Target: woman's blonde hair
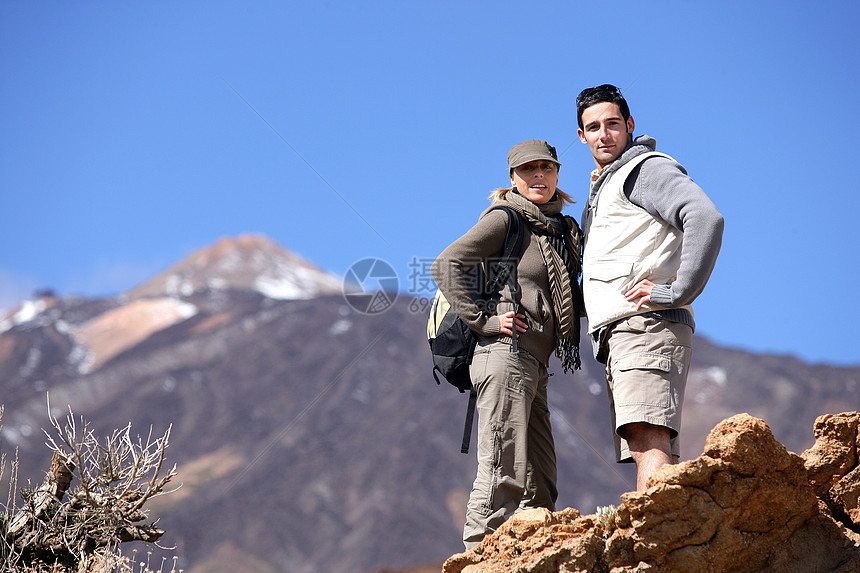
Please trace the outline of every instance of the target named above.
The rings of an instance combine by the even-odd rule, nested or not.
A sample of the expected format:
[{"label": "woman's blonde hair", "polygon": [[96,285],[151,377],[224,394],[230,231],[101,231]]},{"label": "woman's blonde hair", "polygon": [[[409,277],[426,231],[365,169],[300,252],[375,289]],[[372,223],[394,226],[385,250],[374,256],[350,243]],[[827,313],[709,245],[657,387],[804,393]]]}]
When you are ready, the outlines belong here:
[{"label": "woman's blonde hair", "polygon": [[[503,200],[507,194],[515,189],[513,186],[508,188],[499,188],[494,190],[488,198],[489,198],[491,202]],[[575,200],[571,196],[560,189],[556,187],[556,194],[561,201],[563,206],[570,204],[574,204]]]}]

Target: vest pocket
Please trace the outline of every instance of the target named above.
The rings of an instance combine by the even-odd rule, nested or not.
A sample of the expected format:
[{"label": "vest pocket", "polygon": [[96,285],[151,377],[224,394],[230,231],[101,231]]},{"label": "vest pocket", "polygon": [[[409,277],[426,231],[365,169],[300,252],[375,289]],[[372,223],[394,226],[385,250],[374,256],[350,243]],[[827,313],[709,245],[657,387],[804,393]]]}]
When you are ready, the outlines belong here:
[{"label": "vest pocket", "polygon": [[589,264],[589,279],[605,282],[610,282],[617,279],[631,276],[633,269],[633,264],[628,262],[610,261],[603,262],[597,261]]}]

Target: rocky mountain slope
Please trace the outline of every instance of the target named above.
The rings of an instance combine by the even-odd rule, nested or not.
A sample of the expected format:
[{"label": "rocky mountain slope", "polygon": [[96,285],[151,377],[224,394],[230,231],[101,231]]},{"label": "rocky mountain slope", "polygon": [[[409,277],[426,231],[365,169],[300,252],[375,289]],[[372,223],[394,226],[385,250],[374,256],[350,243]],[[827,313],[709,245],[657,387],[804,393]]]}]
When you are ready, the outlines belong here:
[{"label": "rocky mountain slope", "polygon": [[[465,501],[476,468],[473,456],[458,453],[466,400],[451,387],[434,384],[424,332],[426,315],[404,294],[385,312],[365,315],[348,304],[332,277],[262,237],[223,239],[121,297],[97,300],[58,298],[46,293],[0,316],[0,400],[7,408],[0,437],[0,452],[19,452],[21,480],[40,481],[49,458],[40,429],[47,425],[46,392],[58,413],[69,405],[103,434],[129,423],[140,433],[162,433],[172,423],[170,462],[178,463],[182,488],[151,507],[186,572],[248,571],[304,573],[327,571],[358,573],[439,562],[463,548],[459,540]],[[812,423],[818,415],[860,409],[860,369],[805,364],[790,357],[763,356],[721,347],[697,337],[685,409],[683,460],[701,455],[709,429],[725,418],[742,411],[763,419],[790,451],[802,451],[813,444]],[[556,373],[551,380],[550,397],[559,463],[559,505],[590,513],[599,505],[618,504],[622,493],[634,489],[632,467],[614,464],[602,370],[590,359],[574,376]]]}]

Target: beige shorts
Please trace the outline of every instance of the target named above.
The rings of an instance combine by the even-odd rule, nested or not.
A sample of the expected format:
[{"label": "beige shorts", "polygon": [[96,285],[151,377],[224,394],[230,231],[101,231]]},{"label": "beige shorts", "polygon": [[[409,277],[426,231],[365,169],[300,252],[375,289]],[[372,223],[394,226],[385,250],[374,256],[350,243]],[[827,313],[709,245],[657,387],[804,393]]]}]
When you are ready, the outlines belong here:
[{"label": "beige shorts", "polygon": [[680,456],[679,434],[682,406],[692,349],[692,328],[688,325],[666,321],[644,315],[636,315],[617,322],[608,329],[604,339],[608,353],[606,375],[617,462],[633,462],[628,445],[624,437],[624,425],[636,422],[644,422],[669,428],[672,441],[672,455]]}]

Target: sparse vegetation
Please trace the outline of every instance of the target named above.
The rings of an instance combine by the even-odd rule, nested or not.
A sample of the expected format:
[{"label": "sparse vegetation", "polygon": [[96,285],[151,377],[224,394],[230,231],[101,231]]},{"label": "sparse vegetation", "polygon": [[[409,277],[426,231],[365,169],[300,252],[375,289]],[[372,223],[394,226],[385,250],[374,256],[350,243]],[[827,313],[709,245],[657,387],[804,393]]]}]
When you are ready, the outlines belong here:
[{"label": "sparse vegetation", "polygon": [[[165,489],[176,474],[176,466],[165,468],[165,453],[169,443],[170,428],[160,437],[153,436],[152,431],[144,438],[132,436],[130,424],[100,440],[82,418],[76,419],[70,407],[62,426],[53,414],[48,401],[48,415],[52,431],[45,431],[48,446],[53,453],[50,469],[40,486],[21,488],[22,507],[17,507],[16,499],[18,460],[11,462],[10,489],[5,507],[0,508],[0,573],[89,573],[97,571],[128,573],[179,573],[174,557],[171,570],[165,557],[160,564],[150,564],[151,553],[143,560],[138,560],[136,549],[131,557],[123,556],[119,548],[122,542],[140,541],[156,544],[164,532],[152,523],[144,523],[148,517],[144,505],[149,499],[172,491]],[[6,468],[4,452],[0,456],[0,477]]]},{"label": "sparse vegetation", "polygon": [[601,527],[605,535],[608,536],[615,527],[615,522],[617,511],[616,506],[612,505],[606,506],[598,506],[596,509],[596,524]]}]

